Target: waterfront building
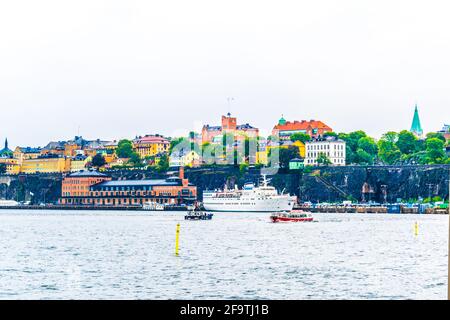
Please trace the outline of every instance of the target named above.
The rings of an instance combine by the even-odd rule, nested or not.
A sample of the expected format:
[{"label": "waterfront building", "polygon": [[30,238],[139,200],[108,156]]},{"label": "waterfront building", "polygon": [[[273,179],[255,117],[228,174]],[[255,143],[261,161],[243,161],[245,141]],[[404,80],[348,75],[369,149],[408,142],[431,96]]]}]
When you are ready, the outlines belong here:
[{"label": "waterfront building", "polygon": [[305,159],[304,164],[313,166],[318,165],[318,157],[323,154],[331,161],[331,165],[340,166],[344,166],[346,162],[346,142],[342,140],[338,139],[334,137],[328,137],[322,138],[314,139],[305,143]]},{"label": "waterfront building", "polygon": [[313,120],[308,121],[304,120],[291,122],[286,120],[282,117],[279,121],[277,125],[275,125],[272,131],[273,137],[278,135],[280,140],[289,140],[292,135],[296,133],[303,133],[308,135],[313,138],[318,138],[327,132],[333,132],[332,128],[327,125],[321,121],[317,120]]},{"label": "waterfront building", "polygon": [[436,132],[440,134],[445,137],[444,138],[448,141],[450,140],[450,125],[446,124],[445,123],[443,127],[440,131]]},{"label": "waterfront building", "polygon": [[16,147],[16,148],[13,153],[13,157],[18,160],[19,165],[22,165],[23,161],[26,160],[35,159],[41,156],[41,152],[42,150],[41,148],[21,147]]},{"label": "waterfront building", "polygon": [[34,158],[24,159],[21,164],[20,172],[25,174],[46,173],[60,173],[69,172],[71,167],[71,158],[67,157],[62,157],[50,155],[46,156],[41,156]]},{"label": "waterfront building", "polygon": [[222,144],[223,140],[222,138],[224,134],[229,134],[233,136],[237,140],[245,140],[246,137],[251,138],[257,138],[259,135],[259,129],[254,127],[247,123],[245,124],[237,125],[237,117],[231,117],[230,112],[226,116],[222,116],[221,121],[221,126],[216,126],[204,125],[202,129],[202,144],[207,142],[217,144]]},{"label": "waterfront building", "polygon": [[18,164],[18,160],[11,157],[2,157],[4,156],[0,157],[0,164],[4,164],[6,167],[6,174],[13,175],[19,174],[20,170],[20,165]]},{"label": "waterfront building", "polygon": [[141,158],[150,157],[156,156],[158,154],[163,153],[168,153],[170,148],[170,144],[169,140],[160,135],[147,135],[143,137],[138,137],[133,140],[133,147],[134,151],[138,153]]},{"label": "waterfront building", "polygon": [[41,151],[41,155],[48,155],[52,154],[53,155],[64,156],[65,150],[65,143],[67,142],[62,141],[59,141],[55,142],[49,142]]},{"label": "waterfront building", "polygon": [[115,152],[118,147],[118,141],[116,140],[112,141],[111,141],[104,144],[104,147],[105,149],[113,151],[113,153]]},{"label": "waterfront building", "polygon": [[62,184],[61,198],[60,203],[64,204],[68,204],[69,202],[73,204],[81,202],[77,201],[85,197],[89,197],[90,193],[90,187],[101,182],[110,181],[111,177],[101,173],[94,171],[81,171],[79,172],[73,173],[64,177]]},{"label": "waterfront building", "polygon": [[122,180],[112,181],[110,177],[101,173],[81,172],[69,175],[63,179],[62,186],[62,196],[60,200],[60,204],[73,205],[112,206],[141,206],[146,203],[150,202],[178,205],[184,203],[191,203],[197,199],[197,188],[189,183],[188,179],[184,179],[184,168],[180,166],[180,172],[178,177],[170,177],[166,179],[138,180]]},{"label": "waterfront building", "polygon": [[127,165],[127,164],[130,159],[128,158],[118,158],[116,159],[107,165],[108,167],[112,168],[117,167],[121,167]]},{"label": "waterfront building", "polygon": [[299,170],[304,168],[304,160],[297,158],[293,158],[289,163],[289,169],[292,170]]},{"label": "waterfront building", "polygon": [[77,172],[86,170],[86,166],[92,159],[93,158],[82,155],[77,155],[71,159],[70,164],[70,172]]},{"label": "waterfront building", "polygon": [[194,151],[184,150],[179,150],[181,151],[172,152],[170,155],[169,159],[169,163],[170,167],[181,167],[179,166],[188,167],[196,167],[200,166],[201,162],[201,157],[198,153]]},{"label": "waterfront building", "polygon": [[304,143],[300,141],[296,141],[294,142],[290,140],[282,140],[277,142],[273,141],[269,142],[267,148],[267,154],[269,154],[271,149],[275,148],[286,149],[293,146],[298,148],[298,151],[301,158],[305,158],[306,150],[305,145]]},{"label": "waterfront building", "polygon": [[260,150],[256,152],[256,164],[268,165],[268,152],[266,148],[262,149],[260,149]]},{"label": "waterfront building", "polygon": [[418,107],[417,104],[416,104],[412,123],[410,131],[420,139],[424,138],[423,137],[423,129],[422,129],[418,111]]}]

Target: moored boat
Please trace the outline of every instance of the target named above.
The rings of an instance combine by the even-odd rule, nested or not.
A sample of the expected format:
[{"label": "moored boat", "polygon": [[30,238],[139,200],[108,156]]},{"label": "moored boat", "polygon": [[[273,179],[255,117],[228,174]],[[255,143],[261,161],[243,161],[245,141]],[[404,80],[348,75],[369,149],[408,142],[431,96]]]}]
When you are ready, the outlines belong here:
[{"label": "moored boat", "polygon": [[214,214],[201,211],[191,211],[185,216],[185,220],[211,220]]},{"label": "moored boat", "polygon": [[294,210],[289,212],[275,213],[270,216],[271,221],[275,223],[278,222],[313,222],[314,220],[312,215],[310,212],[306,212],[301,210]]},{"label": "moored boat", "polygon": [[165,205],[154,202],[147,202],[143,204],[142,208],[143,210],[152,211],[164,211],[164,206]]},{"label": "moored boat", "polygon": [[251,182],[245,183],[241,191],[236,185],[233,191],[226,188],[224,190],[206,191],[203,192],[203,206],[206,210],[211,211],[236,212],[280,212],[292,210],[297,201],[297,197],[285,194],[283,190],[280,194],[275,187],[269,185],[270,180],[263,174],[262,180],[258,186]]}]

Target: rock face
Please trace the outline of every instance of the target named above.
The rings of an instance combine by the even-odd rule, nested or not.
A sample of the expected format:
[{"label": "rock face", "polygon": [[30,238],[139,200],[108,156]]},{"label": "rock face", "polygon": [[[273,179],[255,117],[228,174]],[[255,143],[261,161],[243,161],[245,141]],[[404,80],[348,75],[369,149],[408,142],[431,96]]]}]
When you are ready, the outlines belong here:
[{"label": "rock face", "polygon": [[[361,201],[396,202],[399,198],[404,200],[434,197],[448,198],[449,189],[450,165],[437,165],[433,166],[368,166],[324,167],[316,169],[308,173],[281,172],[272,177],[271,184],[281,191],[299,196],[302,201],[323,202],[341,201],[351,199]],[[62,175],[56,174],[40,174],[38,175],[0,176],[0,198],[15,199],[21,201],[30,201],[33,205],[42,202],[55,203],[60,198]],[[251,169],[241,173],[238,167],[228,166],[186,170],[186,177],[199,189],[199,200],[201,200],[202,191],[223,188],[226,183],[230,189],[237,185],[240,189],[245,182],[259,183],[260,171],[256,169]],[[164,178],[166,175],[145,171],[116,171],[111,173],[114,179],[143,179]]]}]

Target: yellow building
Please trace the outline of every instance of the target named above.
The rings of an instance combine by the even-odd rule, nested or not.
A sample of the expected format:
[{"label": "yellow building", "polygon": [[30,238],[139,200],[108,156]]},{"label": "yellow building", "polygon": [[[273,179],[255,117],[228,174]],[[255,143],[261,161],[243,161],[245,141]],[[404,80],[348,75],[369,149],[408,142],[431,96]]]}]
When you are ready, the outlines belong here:
[{"label": "yellow building", "polygon": [[6,168],[6,174],[12,175],[19,174],[20,170],[20,166],[17,159],[9,158],[1,158],[0,156],[0,164],[5,164]]},{"label": "yellow building", "polygon": [[[177,166],[188,167],[198,167],[201,163],[201,157],[198,153],[194,151],[190,151],[185,154],[179,155],[181,154],[172,153],[170,156],[169,160],[170,166],[179,167]],[[156,161],[155,164],[159,164]]]},{"label": "yellow building", "polygon": [[28,174],[41,173],[56,173],[69,172],[71,168],[71,159],[62,157],[63,158],[57,157],[53,158],[49,157],[43,158],[29,159],[23,160],[20,171],[22,173]]},{"label": "yellow building", "polygon": [[18,160],[19,165],[21,165],[22,164],[24,160],[33,159],[35,159],[41,156],[41,150],[40,148],[20,147],[16,147],[16,148],[13,153],[13,157]]},{"label": "yellow building", "polygon": [[135,152],[139,154],[141,158],[149,157],[154,156],[160,153],[169,153],[170,143],[166,138],[158,135],[148,135],[146,136],[138,138],[133,141],[133,148]]},{"label": "yellow building", "polygon": [[86,158],[78,157],[74,157],[76,158],[72,158],[70,162],[70,171],[72,172],[76,172],[86,170],[86,164],[91,161],[92,161],[92,158],[90,157],[84,157]]},{"label": "yellow building", "polygon": [[305,153],[306,155],[305,149],[305,145],[303,142],[299,141],[291,142],[293,141],[281,141],[280,140],[279,145],[268,145],[266,149],[267,153],[267,155],[269,155],[270,149],[277,147],[282,149],[286,149],[290,147],[290,146],[294,146],[298,148],[299,152],[299,155],[303,158],[305,158]]},{"label": "yellow building", "polygon": [[260,151],[256,152],[256,163],[258,164],[267,165],[268,163],[268,154],[266,150],[262,151]]}]

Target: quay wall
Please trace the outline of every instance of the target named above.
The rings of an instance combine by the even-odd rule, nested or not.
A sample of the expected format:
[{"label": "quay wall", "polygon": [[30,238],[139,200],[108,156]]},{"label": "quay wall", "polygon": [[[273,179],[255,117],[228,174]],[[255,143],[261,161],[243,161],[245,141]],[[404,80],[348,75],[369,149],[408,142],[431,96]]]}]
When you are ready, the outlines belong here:
[{"label": "quay wall", "polygon": [[[356,166],[334,167],[321,167],[310,169],[305,172],[281,171],[272,178],[271,184],[281,191],[299,196],[302,201],[321,202],[333,202],[347,200],[353,200],[362,202],[373,201],[381,203],[386,202],[394,203],[399,199],[406,200],[440,196],[443,200],[448,198],[449,188],[450,165],[436,165],[432,166]],[[34,174],[14,176],[0,175],[0,199],[11,199],[21,201],[28,201],[32,204],[47,203],[56,203],[61,194],[61,183],[64,175],[58,174]],[[203,190],[211,190],[223,188],[226,183],[231,189],[237,184],[239,188],[246,182],[251,181],[257,183],[260,178],[260,169],[253,168],[242,171],[237,166],[218,166],[216,167],[185,169],[185,174],[189,181],[198,187],[200,202]],[[142,179],[165,178],[165,174],[142,170],[109,171],[114,179],[128,180],[133,179]]]}]

